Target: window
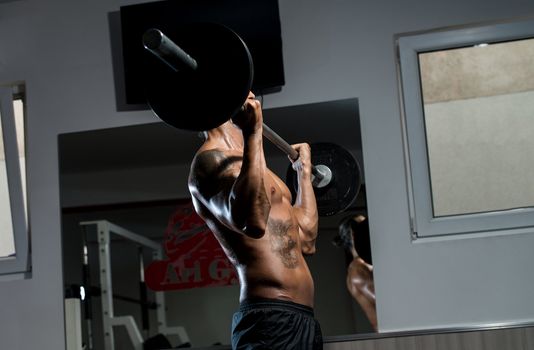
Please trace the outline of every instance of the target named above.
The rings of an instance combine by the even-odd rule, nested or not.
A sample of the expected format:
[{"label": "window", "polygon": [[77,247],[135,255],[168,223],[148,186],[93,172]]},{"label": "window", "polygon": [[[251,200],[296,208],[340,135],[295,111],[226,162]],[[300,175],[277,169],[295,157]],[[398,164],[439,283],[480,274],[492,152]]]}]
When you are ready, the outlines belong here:
[{"label": "window", "polygon": [[397,36],[399,79],[402,93],[403,119],[405,128],[406,164],[409,177],[409,195],[414,237],[438,236],[451,234],[514,230],[520,232],[534,229],[534,132],[534,20],[529,20],[460,28]]},{"label": "window", "polygon": [[25,149],[24,114],[24,89],[22,84],[11,86],[0,86],[0,275],[25,273],[30,270],[29,257],[29,246],[26,203]]}]

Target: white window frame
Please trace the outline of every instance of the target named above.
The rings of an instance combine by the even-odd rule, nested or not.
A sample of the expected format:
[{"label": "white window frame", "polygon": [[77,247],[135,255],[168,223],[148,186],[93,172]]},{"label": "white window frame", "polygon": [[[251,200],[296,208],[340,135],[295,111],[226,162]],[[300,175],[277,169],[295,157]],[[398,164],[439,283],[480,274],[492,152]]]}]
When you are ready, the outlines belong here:
[{"label": "white window frame", "polygon": [[488,24],[468,27],[451,28],[417,33],[396,35],[395,42],[397,53],[397,68],[404,137],[405,163],[408,181],[408,196],[412,228],[412,239],[462,234],[534,232],[534,207],[529,207],[507,210],[437,217],[433,216],[432,194],[426,138],[421,82],[418,57],[419,53],[478,45],[482,43],[491,43],[530,38],[534,38],[534,19],[520,21]]},{"label": "white window frame", "polygon": [[0,114],[2,127],[5,157],[8,182],[9,200],[11,208],[11,213],[15,247],[15,256],[0,258],[0,276],[18,275],[30,272],[31,267],[30,260],[30,255],[29,234],[26,222],[26,214],[22,186],[22,181],[19,160],[13,103],[15,99],[14,87],[0,86]]}]

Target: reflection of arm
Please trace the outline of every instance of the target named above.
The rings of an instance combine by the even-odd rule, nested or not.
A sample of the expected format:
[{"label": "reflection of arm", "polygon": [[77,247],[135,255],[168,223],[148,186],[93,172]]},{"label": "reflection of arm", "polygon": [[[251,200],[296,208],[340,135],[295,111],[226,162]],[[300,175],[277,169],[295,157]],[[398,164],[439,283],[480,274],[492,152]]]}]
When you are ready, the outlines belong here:
[{"label": "reflection of arm", "polygon": [[347,287],[351,295],[359,304],[362,308],[373,328],[376,332],[377,328],[376,303],[374,286],[373,271],[373,267],[357,256],[350,265],[347,274]]},{"label": "reflection of arm", "polygon": [[299,153],[299,160],[293,164],[296,169],[298,181],[298,189],[294,206],[294,210],[299,226],[299,233],[302,246],[302,252],[305,254],[315,254],[315,244],[318,232],[318,217],[317,204],[311,179],[311,163],[309,145],[294,145]]}]

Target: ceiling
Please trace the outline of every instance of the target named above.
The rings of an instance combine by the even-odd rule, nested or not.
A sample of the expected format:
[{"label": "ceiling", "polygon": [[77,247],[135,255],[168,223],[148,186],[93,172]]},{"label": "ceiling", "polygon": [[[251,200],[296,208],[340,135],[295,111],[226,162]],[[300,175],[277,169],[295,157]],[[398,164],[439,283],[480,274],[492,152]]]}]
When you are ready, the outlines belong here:
[{"label": "ceiling", "polygon": [[[154,123],[65,134],[59,136],[60,173],[73,173],[162,166],[189,163],[202,141],[195,132],[180,130],[158,121]],[[361,150],[360,125],[357,98],[339,100],[269,109],[264,110],[264,122],[289,143],[308,142],[333,142],[355,153]],[[264,145],[266,157],[284,154],[268,141]]]}]

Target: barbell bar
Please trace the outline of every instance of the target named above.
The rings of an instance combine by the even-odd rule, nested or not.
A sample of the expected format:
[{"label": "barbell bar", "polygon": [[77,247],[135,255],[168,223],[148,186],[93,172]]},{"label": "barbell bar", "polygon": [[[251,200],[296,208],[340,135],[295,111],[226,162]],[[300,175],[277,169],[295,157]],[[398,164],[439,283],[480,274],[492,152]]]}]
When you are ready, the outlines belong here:
[{"label": "barbell bar", "polygon": [[[234,31],[223,25],[212,23],[189,24],[184,28],[173,28],[166,31],[169,37],[159,29],[153,28],[149,29],[143,34],[142,43],[145,49],[145,64],[150,68],[143,71],[143,83],[148,104],[156,116],[168,124],[179,129],[198,131],[210,130],[222,124],[241,111],[252,85],[254,71],[252,58],[246,44]],[[355,199],[360,186],[359,166],[353,157],[347,157],[344,151],[343,163],[335,163],[340,157],[322,157],[327,161],[319,163],[314,162],[314,150],[312,145],[312,182],[315,189],[320,215],[332,215],[338,211],[346,209]],[[298,159],[298,152],[280,136],[263,122],[263,136],[271,142],[294,161]],[[345,172],[345,168],[357,170],[349,184],[342,182],[346,188],[339,188],[340,182],[335,183],[336,171]],[[335,195],[344,195],[339,201],[345,203],[342,208],[330,205]],[[332,151],[338,152],[338,147],[332,147]],[[212,91],[218,91],[213,95],[207,95]],[[298,184],[291,190],[295,193]],[[180,43],[179,47],[174,40]]]},{"label": "barbell bar", "polygon": [[[196,60],[175,43],[160,30],[155,28],[151,28],[146,31],[143,36],[143,45],[146,49],[172,69],[176,73],[183,71],[194,73],[198,68],[198,64]],[[280,136],[263,122],[263,136],[265,137],[286,154],[293,161],[297,160],[299,156],[296,150]],[[331,180],[332,176],[330,169],[324,165],[312,165],[312,181],[314,186],[320,188],[329,184]],[[243,42],[243,49],[248,50]],[[165,116],[160,116],[161,119],[165,119]],[[172,117],[173,121],[176,118]],[[212,127],[220,125],[218,124]]]}]

